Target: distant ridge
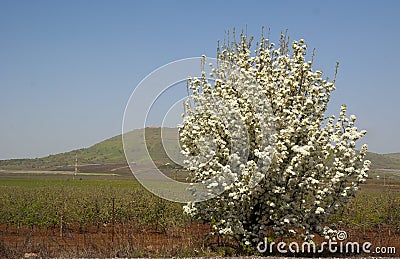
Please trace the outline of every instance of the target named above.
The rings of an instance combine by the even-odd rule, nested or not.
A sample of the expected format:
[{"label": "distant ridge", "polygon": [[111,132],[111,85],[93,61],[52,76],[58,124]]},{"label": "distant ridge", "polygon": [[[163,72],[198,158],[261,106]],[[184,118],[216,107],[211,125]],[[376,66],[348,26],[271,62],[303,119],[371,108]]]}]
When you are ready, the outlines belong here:
[{"label": "distant ridge", "polygon": [[[32,170],[46,170],[69,171],[73,171],[75,164],[75,157],[78,156],[79,171],[102,172],[113,171],[122,171],[129,171],[124,154],[121,135],[117,135],[89,147],[39,158],[29,159],[18,159],[0,160],[0,170],[23,170],[27,169]],[[164,165],[171,162],[163,149],[161,141],[161,127],[148,127],[146,130],[146,143],[150,153],[154,161],[157,165]],[[133,130],[127,134],[131,134],[129,138],[132,142],[138,143],[143,142],[142,130]],[[164,136],[170,136],[177,133],[177,128],[163,128],[163,132]],[[135,156],[139,158],[144,155],[139,153]],[[132,148],[135,149],[134,145]]]},{"label": "distant ridge", "polygon": [[[86,166],[92,170],[97,165],[102,165],[101,169],[106,167],[103,166],[109,164],[109,168],[121,168],[126,166],[126,162],[122,144],[122,136],[118,135],[98,143],[90,147],[44,157],[32,159],[20,159],[0,160],[0,169],[30,169],[67,170],[73,170],[76,153],[78,156],[79,164],[81,168]],[[153,158],[157,164],[164,164],[170,162],[163,149],[160,139],[161,131],[160,127],[153,126],[146,128],[147,144]],[[400,170],[400,153],[380,154],[369,152],[366,158],[372,161],[372,169],[393,169]],[[141,135],[141,130],[134,130],[128,134],[133,134],[133,139],[137,139],[137,141],[144,141]],[[162,128],[170,134],[176,134],[177,128]]]}]

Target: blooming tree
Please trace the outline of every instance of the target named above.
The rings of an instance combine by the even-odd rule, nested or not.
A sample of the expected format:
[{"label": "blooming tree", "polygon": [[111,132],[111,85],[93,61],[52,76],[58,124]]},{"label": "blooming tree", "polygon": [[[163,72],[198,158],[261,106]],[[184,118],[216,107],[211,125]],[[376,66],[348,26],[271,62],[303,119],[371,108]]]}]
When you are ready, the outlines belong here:
[{"label": "blooming tree", "polygon": [[253,49],[252,40],[241,34],[240,40],[228,43],[218,48],[218,63],[209,76],[204,73],[201,78],[189,78],[188,83],[189,97],[185,105],[184,123],[179,127],[183,155],[193,183],[204,183],[206,191],[193,188],[194,195],[208,195],[209,200],[188,203],[184,208],[188,214],[211,223],[214,233],[231,237],[244,245],[256,244],[268,234],[274,236],[300,235],[309,240],[316,233],[328,236],[335,232],[326,226],[327,218],[348,202],[358,189],[360,183],[365,181],[370,162],[364,158],[368,147],[364,144],[359,151],[355,149],[357,141],[366,134],[365,130],[359,131],[355,126],[356,116],[346,116],[346,105],[342,106],[338,117],[325,115],[335,80],[323,79],[321,71],[313,70],[313,61],[307,61],[305,40],[293,41],[290,47],[288,38],[282,34],[280,43],[277,47],[263,36]]}]

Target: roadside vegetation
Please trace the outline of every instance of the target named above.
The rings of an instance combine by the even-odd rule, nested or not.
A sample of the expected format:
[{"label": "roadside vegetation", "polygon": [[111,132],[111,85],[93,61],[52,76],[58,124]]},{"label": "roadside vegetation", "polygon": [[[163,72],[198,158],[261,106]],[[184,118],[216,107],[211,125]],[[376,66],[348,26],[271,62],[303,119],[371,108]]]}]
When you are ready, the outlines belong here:
[{"label": "roadside vegetation", "polygon": [[[209,222],[194,221],[183,213],[182,204],[166,201],[148,192],[137,181],[83,180],[45,180],[4,180],[0,182],[0,256],[6,258],[21,258],[26,253],[35,253],[44,257],[139,257],[206,256],[229,256],[247,254],[239,247],[234,247],[228,242],[216,236],[207,235],[210,229]],[[332,217],[330,221],[338,230],[346,230],[351,241],[368,241],[377,246],[395,246],[400,249],[400,187],[396,181],[386,186],[370,178],[370,183],[366,184],[348,206]]]}]

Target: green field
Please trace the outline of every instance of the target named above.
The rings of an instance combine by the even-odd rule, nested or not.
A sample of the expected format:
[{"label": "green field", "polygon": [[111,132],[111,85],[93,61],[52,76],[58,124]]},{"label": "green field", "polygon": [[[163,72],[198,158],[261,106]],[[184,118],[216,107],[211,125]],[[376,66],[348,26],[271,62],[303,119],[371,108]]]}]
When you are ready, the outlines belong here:
[{"label": "green field", "polygon": [[82,227],[93,225],[99,226],[111,222],[112,204],[114,200],[114,223],[134,223],[138,228],[144,225],[162,229],[180,223],[184,220],[181,205],[166,201],[153,195],[140,186],[137,181],[112,181],[90,180],[82,181],[60,180],[1,180],[0,185],[0,224],[9,224],[17,226],[37,226],[49,228],[59,227],[77,224]]},{"label": "green field", "polygon": [[[0,245],[9,255],[21,255],[22,251],[41,250],[42,255],[55,256],[88,256],[84,252],[91,248],[91,255],[113,257],[123,245],[129,256],[190,256],[241,255],[240,251],[229,249],[216,248],[206,235],[208,229],[207,224],[195,221],[184,215],[181,204],[170,202],[157,197],[146,190],[135,180],[36,180],[0,180],[0,231],[2,235]],[[340,229],[344,229],[355,238],[368,238],[374,240],[378,238],[377,233],[386,237],[378,242],[392,245],[399,241],[400,219],[400,185],[385,186],[373,183],[362,186],[361,190],[348,206],[330,219]],[[115,237],[118,243],[109,246],[107,251],[92,247],[94,243],[110,243]],[[76,251],[71,252],[71,241],[76,245]],[[52,244],[45,248],[39,246],[43,242]],[[193,225],[204,226],[195,231]],[[157,244],[158,249],[149,249]],[[173,244],[180,244],[178,250]],[[31,241],[23,242],[27,237]]]}]

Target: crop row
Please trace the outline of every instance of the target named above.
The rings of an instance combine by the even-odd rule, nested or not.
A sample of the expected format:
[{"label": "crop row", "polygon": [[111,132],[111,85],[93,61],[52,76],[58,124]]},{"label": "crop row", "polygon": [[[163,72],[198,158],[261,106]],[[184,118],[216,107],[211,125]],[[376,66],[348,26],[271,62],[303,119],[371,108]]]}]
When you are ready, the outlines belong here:
[{"label": "crop row", "polygon": [[[139,228],[151,228],[161,230],[191,222],[189,218],[183,214],[182,204],[166,201],[148,192],[136,182],[130,181],[121,182],[115,181],[47,181],[33,182],[3,181],[0,187],[0,223],[15,226],[36,226],[42,228],[50,228],[74,226],[78,226],[83,229],[89,226],[94,226],[98,227],[121,223]],[[348,227],[370,229],[382,226],[386,226],[395,229],[400,229],[400,190],[384,189],[365,189],[360,191],[352,202],[341,211],[332,217],[331,222]]]},{"label": "crop row", "polygon": [[22,226],[53,227],[78,225],[83,228],[90,225],[98,227],[115,223],[127,223],[132,224],[140,228],[145,226],[162,230],[168,227],[181,224],[188,220],[182,213],[182,205],[166,201],[148,192],[136,183],[118,185],[111,182],[92,182],[88,184],[57,181],[29,186],[1,186],[0,191],[0,224],[6,224],[16,226]]}]

